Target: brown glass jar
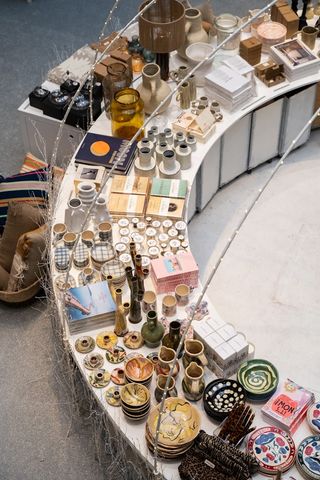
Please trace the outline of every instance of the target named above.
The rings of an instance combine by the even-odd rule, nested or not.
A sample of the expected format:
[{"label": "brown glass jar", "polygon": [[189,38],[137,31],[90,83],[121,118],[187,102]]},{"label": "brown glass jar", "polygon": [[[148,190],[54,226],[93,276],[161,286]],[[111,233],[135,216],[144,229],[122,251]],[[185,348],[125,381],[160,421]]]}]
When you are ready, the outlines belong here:
[{"label": "brown glass jar", "polygon": [[[139,93],[137,90],[130,88],[125,88],[115,93],[114,97],[111,103],[111,107],[110,111],[111,115],[112,133],[115,137],[130,140],[144,124],[144,105]],[[144,138],[144,131],[142,131],[137,140]]]},{"label": "brown glass jar", "polygon": [[128,68],[122,63],[118,62],[107,66],[107,71],[108,73],[102,82],[104,99],[105,104],[106,112],[109,112],[110,108],[110,104],[116,92],[124,88],[129,87],[131,83],[130,72]]}]

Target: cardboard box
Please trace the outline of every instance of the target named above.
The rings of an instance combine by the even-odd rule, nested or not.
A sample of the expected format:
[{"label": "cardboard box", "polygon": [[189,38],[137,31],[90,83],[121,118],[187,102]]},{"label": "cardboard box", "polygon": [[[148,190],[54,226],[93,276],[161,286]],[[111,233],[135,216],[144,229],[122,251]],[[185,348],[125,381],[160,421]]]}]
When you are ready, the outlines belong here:
[{"label": "cardboard box", "polygon": [[172,198],[182,198],[182,199],[186,198],[188,186],[187,180],[163,179],[158,178],[154,178],[152,181],[151,192],[150,190],[150,195],[155,196],[167,197]]},{"label": "cardboard box", "polygon": [[146,210],[146,215],[163,219],[164,218],[179,220],[183,218],[184,208],[185,204],[185,200],[181,199],[154,196],[150,196]]},{"label": "cardboard box", "polygon": [[148,177],[131,176],[115,175],[112,180],[111,188],[110,192],[113,193],[129,194],[142,195],[147,195],[149,190],[149,184],[150,182]]},{"label": "cardboard box", "polygon": [[112,216],[140,216],[144,215],[145,205],[145,196],[141,195],[134,195],[124,194],[112,193],[109,195],[108,206],[108,210]]}]

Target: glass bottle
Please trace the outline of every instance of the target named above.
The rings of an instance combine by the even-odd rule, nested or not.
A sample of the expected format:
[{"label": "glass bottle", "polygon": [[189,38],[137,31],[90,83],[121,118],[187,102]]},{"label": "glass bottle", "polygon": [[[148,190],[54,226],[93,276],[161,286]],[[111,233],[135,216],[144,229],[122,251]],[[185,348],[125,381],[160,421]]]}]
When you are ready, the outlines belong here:
[{"label": "glass bottle", "polygon": [[153,348],[159,346],[162,338],[164,334],[164,327],[162,323],[158,322],[157,313],[154,311],[149,311],[147,314],[147,321],[143,325],[141,329],[141,334],[145,342],[146,346]]},{"label": "glass bottle", "polygon": [[106,112],[108,117],[110,110],[110,104],[116,92],[122,89],[130,86],[131,82],[130,73],[129,68],[122,63],[118,62],[107,66],[107,74],[102,82],[105,107]]},{"label": "glass bottle", "polygon": [[[180,342],[181,336],[180,331],[181,325],[179,321],[171,321],[169,327],[169,333],[168,333],[163,337],[162,344],[163,345],[176,351]],[[180,353],[179,358],[181,357],[183,353],[183,349],[181,349]]]},{"label": "glass bottle", "polygon": [[[144,106],[139,93],[137,90],[130,88],[125,88],[115,93],[114,97],[111,103],[110,113],[111,115],[112,133],[115,137],[130,140],[144,124]],[[138,141],[144,137],[144,132],[142,131],[138,138]]]},{"label": "glass bottle", "polygon": [[[239,24],[239,20],[236,16],[226,13],[216,17],[214,21],[215,26],[217,33],[217,45],[221,44],[231,34],[238,28]],[[238,48],[240,43],[240,33],[237,35],[223,46],[222,48],[226,50],[233,50]]]}]

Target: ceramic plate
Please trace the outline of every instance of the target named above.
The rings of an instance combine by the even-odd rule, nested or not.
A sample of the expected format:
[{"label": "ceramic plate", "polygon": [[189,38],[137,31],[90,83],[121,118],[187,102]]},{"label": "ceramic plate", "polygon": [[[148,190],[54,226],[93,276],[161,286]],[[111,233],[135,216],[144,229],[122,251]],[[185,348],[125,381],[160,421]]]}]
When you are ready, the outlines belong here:
[{"label": "ceramic plate", "polygon": [[306,438],[301,442],[298,448],[297,456],[296,460],[297,466],[303,475],[307,478],[318,480],[320,479],[320,435],[314,435]]},{"label": "ceramic plate", "polygon": [[84,357],[84,367],[90,370],[100,369],[103,365],[104,363],[104,359],[102,355],[98,353],[94,352],[91,352]]},{"label": "ceramic plate", "polygon": [[144,343],[143,337],[142,336],[140,332],[136,331],[132,331],[127,333],[124,337],[123,341],[125,346],[130,349],[137,349],[141,347]]},{"label": "ceramic plate", "polygon": [[284,473],[294,464],[296,451],[294,442],[290,435],[278,428],[272,426],[257,429],[251,434],[248,440],[248,451],[255,456],[259,463],[261,472],[271,475],[275,475],[280,468]]},{"label": "ceramic plate", "polygon": [[208,384],[205,389],[203,399],[206,411],[215,418],[219,420],[226,418],[233,408],[236,403],[245,403],[245,393],[243,388],[237,381],[228,379],[218,379]]},{"label": "ceramic plate", "polygon": [[264,360],[253,359],[245,362],[239,368],[237,375],[237,379],[244,388],[249,398],[256,400],[266,400],[273,394],[277,387],[279,378],[277,369],[268,361]]},{"label": "ceramic plate", "polygon": [[[198,410],[183,398],[173,397],[175,398],[167,398],[164,403],[164,411],[161,417],[159,440],[163,445],[172,446],[179,446],[191,442],[198,434],[200,430],[200,416]],[[155,438],[158,418],[159,414],[159,406],[151,411],[148,420],[148,427],[152,438]]]},{"label": "ceramic plate", "polygon": [[154,366],[151,360],[144,357],[140,357],[134,358],[126,362],[125,367],[125,373],[126,377],[130,380],[140,382],[144,382],[152,377],[154,370]]},{"label": "ceramic plate", "polygon": [[112,382],[116,384],[117,385],[125,385],[126,381],[125,378],[124,369],[120,368],[116,368],[112,370],[111,377]]},{"label": "ceramic plate", "polygon": [[144,386],[136,383],[132,383],[126,385],[122,388],[120,393],[121,395],[121,400],[125,405],[140,407],[146,404],[150,399],[150,395],[149,390]]},{"label": "ceramic plate", "polygon": [[83,336],[81,337],[80,337],[76,340],[75,345],[76,350],[80,353],[90,353],[95,347],[95,342],[93,338],[89,336]]},{"label": "ceramic plate", "polygon": [[109,384],[111,376],[109,372],[103,369],[98,369],[100,370],[94,370],[89,376],[89,381],[92,386],[96,388],[103,388]]},{"label": "ceramic plate", "polygon": [[96,339],[97,346],[102,349],[106,350],[117,344],[118,338],[116,334],[114,332],[110,331],[104,331],[99,334]]},{"label": "ceramic plate", "polygon": [[109,405],[116,406],[121,406],[120,391],[119,387],[113,386],[109,388],[108,388],[105,395],[106,400]]},{"label": "ceramic plate", "polygon": [[307,417],[308,422],[311,429],[316,433],[320,434],[320,400],[309,407]]},{"label": "ceramic plate", "polygon": [[109,362],[113,364],[121,363],[125,358],[126,354],[125,349],[119,345],[115,345],[110,348],[106,351],[106,357]]}]

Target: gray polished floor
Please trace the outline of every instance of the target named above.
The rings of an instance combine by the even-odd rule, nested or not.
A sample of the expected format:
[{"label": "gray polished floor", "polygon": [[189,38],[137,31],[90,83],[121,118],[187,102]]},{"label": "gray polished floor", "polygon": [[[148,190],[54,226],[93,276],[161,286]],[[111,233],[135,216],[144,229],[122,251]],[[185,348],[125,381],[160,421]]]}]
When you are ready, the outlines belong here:
[{"label": "gray polished floor", "polygon": [[[74,422],[70,422],[70,398],[67,388],[60,382],[52,341],[51,327],[47,317],[45,302],[38,301],[27,307],[18,308],[0,305],[0,368],[1,372],[0,395],[0,480],[80,480],[84,479],[99,480],[104,477],[95,458],[94,446],[91,438],[90,421],[83,417]],[[30,4],[23,0],[0,0],[0,80],[1,104],[0,127],[0,175],[17,174],[21,165],[24,152],[18,123],[17,108],[35,86],[45,79],[47,70],[56,64],[77,48],[96,39],[111,6],[111,1],[93,0],[35,0]],[[267,4],[261,0],[253,1],[215,0],[213,4],[216,12],[229,11],[243,16],[249,7],[253,8]],[[140,2],[136,0],[121,0],[111,29],[125,24],[134,14]],[[191,234],[194,238],[202,229],[200,217],[191,226]],[[250,189],[251,178],[260,173],[254,173],[243,186]],[[204,256],[199,256],[200,265],[205,265]],[[211,234],[216,235],[217,230],[213,229]],[[221,211],[221,223],[224,217]]]}]

